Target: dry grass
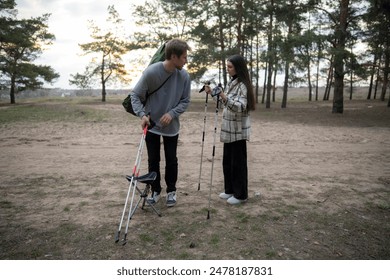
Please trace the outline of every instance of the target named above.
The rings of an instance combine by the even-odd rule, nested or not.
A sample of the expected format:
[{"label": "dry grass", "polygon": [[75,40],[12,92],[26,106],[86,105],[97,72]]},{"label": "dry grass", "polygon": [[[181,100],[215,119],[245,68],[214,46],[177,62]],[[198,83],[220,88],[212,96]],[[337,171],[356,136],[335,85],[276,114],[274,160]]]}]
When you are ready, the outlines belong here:
[{"label": "dry grass", "polygon": [[[249,154],[250,197],[247,204],[231,208],[216,196],[222,189],[223,181],[221,167],[222,145],[217,143],[211,201],[208,209],[211,146],[214,121],[213,103],[209,104],[201,189],[197,192],[204,105],[203,99],[195,94],[190,109],[183,115],[179,151],[180,171],[178,205],[168,209],[162,202],[157,205],[163,216],[159,218],[150,208],[138,209],[131,222],[126,246],[115,244],[114,239],[127,190],[125,175],[131,172],[141,134],[138,121],[124,112],[118,96],[105,105],[95,98],[25,100],[16,106],[0,104],[0,150],[2,157],[0,168],[0,259],[389,259],[390,255],[390,158],[390,114],[385,102],[367,101],[362,98],[346,102],[344,115],[331,115],[331,102],[307,102],[300,99],[289,103],[287,109],[281,110],[278,101],[268,110],[262,105],[252,114],[253,136],[248,146]],[[146,169],[146,151],[142,165]]]}]

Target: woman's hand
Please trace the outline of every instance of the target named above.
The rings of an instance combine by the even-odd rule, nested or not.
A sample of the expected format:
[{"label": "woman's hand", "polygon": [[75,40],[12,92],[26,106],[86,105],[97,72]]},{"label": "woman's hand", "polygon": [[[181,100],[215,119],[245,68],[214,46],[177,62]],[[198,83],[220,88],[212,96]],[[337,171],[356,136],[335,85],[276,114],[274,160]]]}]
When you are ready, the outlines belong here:
[{"label": "woman's hand", "polygon": [[210,85],[206,84],[205,86],[204,84],[205,91],[207,94],[211,94],[212,91]]},{"label": "woman's hand", "polygon": [[[227,97],[224,93],[224,92],[220,86],[218,90],[217,90],[219,97],[223,100],[221,101],[225,102],[227,101]],[[212,90],[210,86],[211,85],[206,84],[205,86],[204,84],[205,91],[206,93],[212,95],[213,97],[212,93]]]}]

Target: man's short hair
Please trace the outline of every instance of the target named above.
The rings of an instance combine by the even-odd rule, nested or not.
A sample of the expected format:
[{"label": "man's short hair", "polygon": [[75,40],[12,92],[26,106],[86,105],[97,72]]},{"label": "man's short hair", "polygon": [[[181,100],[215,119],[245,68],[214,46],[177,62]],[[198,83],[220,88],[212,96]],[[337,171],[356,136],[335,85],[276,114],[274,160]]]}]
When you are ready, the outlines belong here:
[{"label": "man's short hair", "polygon": [[166,43],[165,52],[165,56],[167,60],[170,60],[172,55],[177,55],[175,56],[179,57],[186,51],[190,51],[191,49],[189,45],[184,41],[180,39],[171,39]]}]

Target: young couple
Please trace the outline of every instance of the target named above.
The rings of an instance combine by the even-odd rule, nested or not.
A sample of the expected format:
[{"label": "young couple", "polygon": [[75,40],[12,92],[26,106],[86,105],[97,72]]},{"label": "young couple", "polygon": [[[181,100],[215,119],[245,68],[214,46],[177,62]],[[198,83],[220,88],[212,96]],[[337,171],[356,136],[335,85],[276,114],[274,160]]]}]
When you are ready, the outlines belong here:
[{"label": "young couple", "polygon": [[[177,203],[176,185],[178,173],[177,147],[180,127],[179,116],[186,111],[190,102],[191,81],[188,73],[183,67],[187,62],[187,52],[192,50],[185,41],[178,39],[172,39],[165,44],[165,61],[156,63],[147,67],[132,92],[132,103],[134,111],[141,120],[142,128],[150,124],[150,120],[155,121],[155,126],[148,130],[146,137],[146,143],[148,155],[148,166],[149,172],[155,171],[158,175],[152,186],[152,196],[147,200],[154,205],[160,198],[162,189],[161,185],[160,158],[161,136],[163,141],[166,165],[165,170],[165,181],[167,188],[166,206],[171,207]],[[248,70],[244,58],[239,55],[232,55],[227,62],[227,70],[231,78],[225,90],[220,93],[217,99],[224,105],[220,140],[224,143],[223,162],[224,184],[224,192],[219,195],[222,199],[226,199],[229,204],[239,204],[246,201],[248,197],[248,180],[246,143],[249,139],[250,133],[250,120],[249,111],[255,110],[255,100]],[[151,92],[158,88],[157,92],[149,97],[144,107],[141,102],[145,100],[147,91]],[[208,84],[204,86],[207,94],[213,92]]]}]

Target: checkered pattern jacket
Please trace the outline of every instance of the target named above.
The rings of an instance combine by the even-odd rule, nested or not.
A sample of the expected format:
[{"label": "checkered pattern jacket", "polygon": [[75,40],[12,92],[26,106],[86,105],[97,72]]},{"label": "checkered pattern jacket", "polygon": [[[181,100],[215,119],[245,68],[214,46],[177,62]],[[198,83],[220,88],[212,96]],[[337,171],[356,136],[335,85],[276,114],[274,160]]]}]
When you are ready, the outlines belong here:
[{"label": "checkered pattern jacket", "polygon": [[224,143],[229,143],[241,140],[249,140],[250,136],[250,117],[249,113],[247,109],[247,90],[246,86],[242,82],[238,83],[237,78],[228,83],[225,92],[227,99],[223,104],[224,105],[223,112],[221,128],[220,141]]}]

